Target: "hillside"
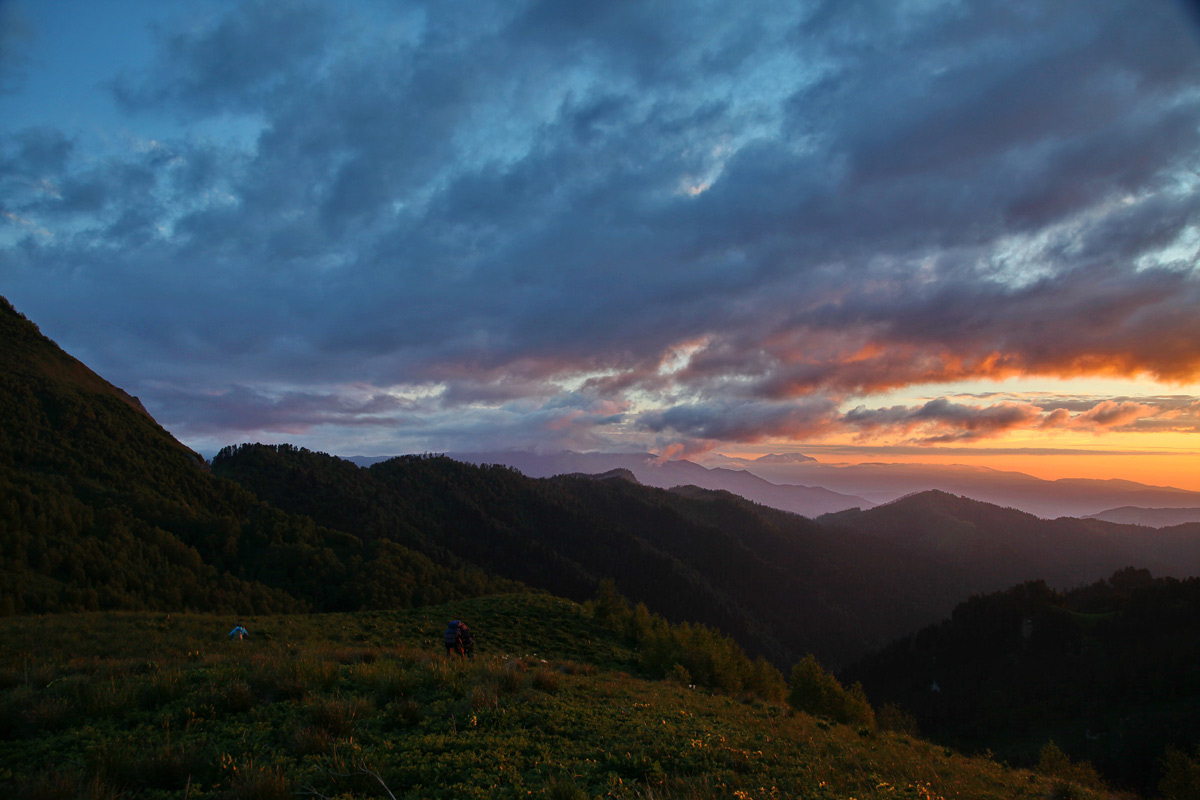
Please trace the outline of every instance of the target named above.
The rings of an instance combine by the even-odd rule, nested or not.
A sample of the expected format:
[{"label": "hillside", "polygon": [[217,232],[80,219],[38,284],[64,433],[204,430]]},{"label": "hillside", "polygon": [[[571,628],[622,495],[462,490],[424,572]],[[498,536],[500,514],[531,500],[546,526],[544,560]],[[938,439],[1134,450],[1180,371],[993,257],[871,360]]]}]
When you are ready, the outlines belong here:
[{"label": "hillside", "polygon": [[[474,464],[502,464],[515,467],[530,477],[550,477],[572,473],[601,473],[616,469],[627,469],[646,485],[668,489],[677,486],[690,485],[717,491],[728,491],[760,504],[810,517],[857,507],[870,507],[871,503],[859,496],[831,491],[820,486],[799,485],[794,482],[772,482],[743,469],[708,468],[685,459],[667,460],[648,453],[580,453],[565,451],[549,454],[515,451],[490,453],[451,453],[452,458]],[[361,459],[355,462],[367,466],[374,459]]]},{"label": "hillside", "polygon": [[223,610],[243,612],[403,608],[531,586],[581,601],[594,596],[602,579],[613,579],[621,592],[672,620],[701,622],[732,634],[744,646],[785,669],[810,651],[832,666],[843,664],[944,615],[964,596],[1039,577],[1064,587],[1092,581],[1128,564],[1174,575],[1196,569],[1195,525],[1154,534],[1095,521],[1045,521],[986,505],[931,495],[864,512],[846,511],[817,523],[728,494],[691,487],[667,491],[624,480],[597,481],[576,476],[534,480],[505,467],[468,465],[445,458],[404,457],[362,469],[338,459],[285,446],[231,448],[213,461],[216,475],[151,419],[136,401],[60,350],[6,303],[0,310],[0,402],[5,412],[0,428],[0,606],[3,613],[99,609]]},{"label": "hillside", "polygon": [[810,651],[827,663],[842,663],[940,616],[961,596],[955,584],[903,548],[849,531],[835,536],[805,518],[757,505],[729,493],[690,488],[667,491],[630,482],[567,476],[533,480],[508,467],[471,465],[443,457],[399,457],[362,469],[335,457],[286,446],[247,445],[223,450],[213,461],[214,473],[235,480],[271,504],[370,541],[388,538],[445,563],[472,566],[577,600],[593,598],[601,579],[612,579],[623,594],[674,621],[699,621],[729,633],[751,652],[767,656],[784,669]]},{"label": "hillside", "polygon": [[806,458],[765,456],[755,459],[711,457],[708,465],[745,470],[775,483],[799,483],[823,487],[841,493],[857,495],[870,501],[862,506],[892,502],[904,496],[928,490],[938,490],[1005,507],[1011,507],[1049,519],[1065,516],[1086,516],[1117,505],[1173,507],[1200,505],[1200,492],[1150,485],[1124,480],[1067,479],[1045,480],[1023,473],[976,466],[945,464],[891,463],[830,464]]},{"label": "hillside", "polygon": [[1130,506],[1108,509],[1087,517],[1122,524],[1132,524],[1159,528],[1200,522],[1200,507],[1186,508],[1146,508]]},{"label": "hillside", "polygon": [[[1105,798],[1113,794],[1080,779],[1087,771],[1036,774],[1006,769],[989,759],[965,757],[906,735],[842,725],[773,702],[712,693],[639,676],[639,655],[577,605],[551,598],[523,595],[480,599],[414,611],[242,618],[252,635],[242,643],[227,639],[230,617],[133,613],[80,614],[0,619],[5,646],[0,658],[0,794],[24,797],[228,798],[349,797],[384,798],[715,798],[916,799]],[[477,658],[450,662],[438,653],[440,630],[449,616],[471,620],[479,638]]]},{"label": "hillside", "polygon": [[1136,526],[1070,518],[1046,520],[1018,510],[991,505],[932,490],[864,511],[850,511],[821,517],[818,522],[834,528],[866,534],[912,549],[926,559],[937,561],[960,580],[961,597],[997,590],[1022,581],[1044,580],[1053,587],[1065,589],[1091,583],[1129,565],[1148,569],[1156,574],[1181,578],[1200,574],[1200,523],[1156,530]]},{"label": "hillside", "polygon": [[312,521],[271,508],[234,483],[215,478],[199,458],[165,432],[135,400],[65,353],[0,297],[0,613],[101,609],[221,610],[251,612],[405,606],[515,588],[512,582],[492,579],[476,571],[446,568],[411,550],[386,542],[367,545],[352,535],[315,526]]},{"label": "hillside", "polygon": [[1126,569],[1108,579],[1064,593],[1055,592],[1039,581],[962,602],[948,619],[898,641],[842,673],[845,680],[862,681],[873,703],[896,703],[915,714],[926,736],[969,752],[988,749],[1009,763],[1032,764],[1046,741],[1052,739],[1074,758],[1090,760],[1112,781],[1148,792],[1157,784],[1161,757],[1168,745],[1190,754],[1200,737],[1200,631],[1200,579],[1152,578],[1147,571]]}]

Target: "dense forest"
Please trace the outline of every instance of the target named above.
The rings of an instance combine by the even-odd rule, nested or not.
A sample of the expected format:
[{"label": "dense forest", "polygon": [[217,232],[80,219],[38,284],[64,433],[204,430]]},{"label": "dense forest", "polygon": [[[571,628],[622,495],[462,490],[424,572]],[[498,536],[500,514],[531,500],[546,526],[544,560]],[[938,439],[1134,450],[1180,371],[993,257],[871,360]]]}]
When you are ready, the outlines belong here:
[{"label": "dense forest", "polygon": [[1153,578],[1148,571],[1130,568],[1116,572],[1110,578],[1065,592],[1056,592],[1040,581],[1023,583],[1001,592],[973,597],[959,605],[948,619],[901,639],[841,674],[845,680],[861,681],[874,705],[896,704],[914,715],[924,736],[976,753],[988,750],[1013,763],[1034,764],[1044,743],[1051,740],[1072,757],[1089,761],[1114,783],[1149,790],[1157,779],[1162,754],[1168,746],[1191,754],[1200,736],[1200,579]]},{"label": "dense forest", "polygon": [[403,607],[520,588],[518,584],[471,569],[444,566],[415,551],[386,540],[368,542],[271,507],[235,483],[212,476],[202,459],[172,438],[131,398],[58,348],[4,300],[0,305],[0,537],[0,613],[109,609],[145,609],[256,612]]},{"label": "dense forest", "polygon": [[853,510],[822,516],[818,520],[826,526],[867,534],[917,550],[958,576],[964,590],[959,597],[998,590],[1026,581],[1043,580],[1052,587],[1066,589],[1094,582],[1130,565],[1152,570],[1153,574],[1181,578],[1200,574],[1200,524],[1194,523],[1158,529],[1069,517],[1047,520],[1015,509],[1001,507],[938,491],[927,491],[864,511]]},{"label": "dense forest", "polygon": [[469,465],[440,456],[404,456],[361,469],[337,457],[288,446],[247,445],[225,448],[213,461],[213,473],[237,481],[270,504],[367,541],[393,540],[443,563],[474,566],[578,601],[594,596],[601,580],[612,579],[621,593],[675,622],[700,622],[728,632],[755,655],[765,655],[784,669],[810,651],[829,663],[839,663],[933,619],[952,605],[958,586],[899,546],[849,531],[835,537],[811,520],[751,503],[734,495],[691,487],[670,491],[643,486],[618,475],[603,480],[579,475],[532,480],[507,467]]}]

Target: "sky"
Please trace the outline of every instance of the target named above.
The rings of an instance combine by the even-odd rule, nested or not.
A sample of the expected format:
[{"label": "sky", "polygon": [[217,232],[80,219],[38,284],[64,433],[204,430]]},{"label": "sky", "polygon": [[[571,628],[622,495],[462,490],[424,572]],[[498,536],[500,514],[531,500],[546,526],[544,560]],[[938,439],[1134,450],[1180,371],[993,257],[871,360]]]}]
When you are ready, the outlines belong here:
[{"label": "sky", "polygon": [[236,442],[287,442],[340,455],[516,449],[650,451],[667,457],[804,453],[828,462],[924,461],[992,466],[1048,477],[1123,478],[1200,490],[1200,16],[1183,0],[877,0],[690,2],[437,0],[433,2],[0,0],[0,292],[63,348],[133,395],[179,440],[206,454]]}]

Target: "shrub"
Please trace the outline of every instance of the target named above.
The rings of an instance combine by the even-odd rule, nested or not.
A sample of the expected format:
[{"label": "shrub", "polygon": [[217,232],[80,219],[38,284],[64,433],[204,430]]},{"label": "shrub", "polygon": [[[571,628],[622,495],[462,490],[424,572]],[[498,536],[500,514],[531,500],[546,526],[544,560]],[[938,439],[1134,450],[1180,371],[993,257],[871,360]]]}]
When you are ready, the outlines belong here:
[{"label": "shrub", "polygon": [[170,791],[184,790],[191,778],[206,771],[208,765],[200,752],[175,745],[166,744],[153,750],[143,758],[140,770],[140,777],[149,787]]},{"label": "shrub", "polygon": [[72,710],[65,698],[59,696],[52,695],[40,697],[35,700],[25,712],[25,717],[35,728],[44,729],[56,729],[61,727],[72,719]]},{"label": "shrub", "polygon": [[490,687],[486,686],[476,686],[471,690],[469,702],[471,710],[476,711],[486,709],[494,709],[498,707],[499,701],[496,691]]},{"label": "shrub", "polygon": [[520,690],[524,682],[524,673],[527,669],[525,664],[518,660],[513,659],[506,662],[502,665],[487,668],[480,673],[480,679],[495,686],[498,693],[503,694],[511,694]]},{"label": "shrub", "polygon": [[209,696],[211,704],[215,710],[231,713],[239,713],[247,711],[254,706],[255,700],[254,694],[247,682],[236,680],[221,686],[214,687]]},{"label": "shrub", "polygon": [[611,582],[604,582],[598,599],[590,606],[595,619],[639,646],[641,664],[652,676],[677,680],[681,674],[676,668],[684,670],[689,678],[687,682],[729,694],[741,692],[770,701],[781,701],[785,692],[783,677],[765,658],[752,663],[738,644],[720,632],[701,624],[672,624],[652,613],[642,603],[632,606],[618,594]]},{"label": "shrub", "polygon": [[880,729],[915,737],[920,735],[919,725],[915,716],[905,709],[894,703],[885,703],[876,714],[877,723]]},{"label": "shrub", "polygon": [[394,704],[389,708],[393,709],[396,720],[403,726],[413,726],[418,724],[423,721],[425,715],[420,706],[415,700],[410,699]]},{"label": "shrub", "polygon": [[547,787],[546,796],[551,800],[589,800],[591,795],[568,780],[552,780]]},{"label": "shrub", "polygon": [[285,776],[277,769],[260,768],[252,764],[248,764],[233,774],[232,787],[237,800],[291,800],[292,795]]},{"label": "shrub", "polygon": [[56,770],[33,775],[18,781],[16,785],[16,796],[30,800],[115,800],[123,794],[105,783],[97,776],[85,777],[77,772],[66,772]]},{"label": "shrub", "polygon": [[187,688],[180,671],[176,669],[164,672],[160,672],[147,682],[143,683],[138,691],[138,703],[144,709],[156,708],[180,697]]},{"label": "shrub", "polygon": [[557,674],[547,669],[543,668],[535,671],[531,679],[531,686],[535,689],[551,694],[556,693],[560,687],[560,680]]},{"label": "shrub", "polygon": [[397,664],[390,662],[381,662],[366,681],[373,687],[376,702],[381,705],[386,705],[391,702],[407,697],[414,689],[416,682],[409,673]]},{"label": "shrub", "polygon": [[668,678],[672,681],[687,686],[692,684],[692,679],[690,673],[682,664],[676,663],[670,671]]},{"label": "shrub", "polygon": [[1184,752],[1169,746],[1160,761],[1162,776],[1157,787],[1166,800],[1200,800],[1200,762],[1187,756]]},{"label": "shrub", "polygon": [[1037,767],[1037,772],[1043,775],[1067,781],[1087,787],[1098,788],[1103,787],[1103,782],[1093,765],[1086,761],[1073,762],[1057,744],[1050,740],[1041,750]]},{"label": "shrub", "polygon": [[366,699],[351,699],[318,697],[311,701],[308,708],[308,715],[313,726],[325,731],[334,738],[345,738],[353,733],[356,719],[369,713],[371,704]]},{"label": "shrub", "polygon": [[326,729],[310,725],[298,728],[291,734],[291,751],[298,756],[324,755],[330,751],[334,740]]},{"label": "shrub", "polygon": [[823,669],[811,653],[793,667],[787,698],[789,705],[798,711],[826,717],[838,722],[875,729],[876,724],[875,716],[860,683],[856,683],[847,691],[834,676]]}]

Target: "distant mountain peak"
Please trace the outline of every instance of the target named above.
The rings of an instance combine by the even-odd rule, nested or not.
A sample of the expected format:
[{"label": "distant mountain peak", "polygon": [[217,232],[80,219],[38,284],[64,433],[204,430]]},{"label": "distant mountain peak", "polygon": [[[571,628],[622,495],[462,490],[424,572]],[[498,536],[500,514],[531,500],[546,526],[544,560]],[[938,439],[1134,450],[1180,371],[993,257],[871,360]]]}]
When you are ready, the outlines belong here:
[{"label": "distant mountain peak", "polygon": [[571,473],[564,476],[565,477],[581,478],[599,481],[617,479],[624,480],[636,484],[642,483],[637,478],[633,471],[626,468],[615,468],[601,473]]},{"label": "distant mountain peak", "polygon": [[815,458],[798,453],[785,453],[783,454],[769,454],[761,456],[752,460],[756,463],[767,464],[789,464],[811,462],[817,462]]}]

